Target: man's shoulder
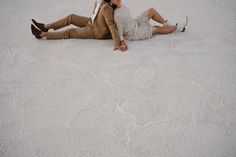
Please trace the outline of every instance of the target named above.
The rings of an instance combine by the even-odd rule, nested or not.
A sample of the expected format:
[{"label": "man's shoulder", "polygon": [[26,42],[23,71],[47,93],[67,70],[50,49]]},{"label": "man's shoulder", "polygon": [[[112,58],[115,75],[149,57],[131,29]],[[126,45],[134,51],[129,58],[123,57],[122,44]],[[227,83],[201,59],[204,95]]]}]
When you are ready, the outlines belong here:
[{"label": "man's shoulder", "polygon": [[102,3],[101,10],[107,9],[112,10],[112,8],[108,3],[104,3],[103,5]]}]

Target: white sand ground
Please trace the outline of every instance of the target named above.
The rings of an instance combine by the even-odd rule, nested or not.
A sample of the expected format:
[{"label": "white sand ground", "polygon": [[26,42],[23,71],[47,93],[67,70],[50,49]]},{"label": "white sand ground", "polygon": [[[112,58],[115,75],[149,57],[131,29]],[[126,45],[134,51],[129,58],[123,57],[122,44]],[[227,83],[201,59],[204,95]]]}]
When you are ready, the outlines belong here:
[{"label": "white sand ground", "polygon": [[142,41],[128,42],[129,49],[125,54],[113,50],[112,40],[81,40],[75,39],[55,41],[37,40],[31,34],[30,29],[31,17],[47,23],[58,19],[72,13],[83,15],[91,15],[93,0],[72,0],[68,1],[58,0],[0,0],[0,127],[0,157],[236,157],[236,19],[236,0],[147,0],[143,1],[133,0],[124,0],[125,4],[131,8],[134,17],[152,6],[160,11],[163,16],[174,22],[182,19],[185,15],[189,15],[190,23],[186,33],[176,33],[165,36],[156,36],[149,40]]}]

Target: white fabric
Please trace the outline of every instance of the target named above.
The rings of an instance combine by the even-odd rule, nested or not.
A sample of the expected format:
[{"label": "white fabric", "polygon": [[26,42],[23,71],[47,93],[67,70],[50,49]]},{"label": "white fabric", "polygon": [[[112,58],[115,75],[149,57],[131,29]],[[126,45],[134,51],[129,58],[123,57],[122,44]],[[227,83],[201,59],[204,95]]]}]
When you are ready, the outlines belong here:
[{"label": "white fabric", "polygon": [[123,34],[127,32],[133,28],[135,27],[135,19],[132,18],[130,11],[126,6],[122,5],[120,7],[115,10],[114,15],[114,19],[116,23],[118,28],[118,32],[119,34],[120,40],[124,40],[123,35]]},{"label": "white fabric", "polygon": [[137,17],[135,21],[136,21],[136,23],[135,27],[131,29],[131,30],[126,33],[126,37],[124,37],[128,40],[135,40],[148,39],[152,37],[152,33],[155,28],[154,27],[150,25],[149,19],[147,14],[149,13],[146,11],[141,14],[141,15]]},{"label": "white fabric", "polygon": [[177,30],[181,32],[182,32],[187,25],[188,23],[188,18],[186,15],[186,17],[183,21],[178,23],[177,26]]},{"label": "white fabric", "polygon": [[130,11],[126,6],[122,5],[120,7],[116,9],[114,15],[114,19],[117,25],[118,29],[119,36],[120,40],[124,40],[124,34],[128,36],[125,36],[125,39],[130,40],[137,40],[149,38],[153,35],[152,34],[153,27],[150,25],[148,17],[146,12],[142,13],[142,15],[141,15],[135,19],[132,18]]},{"label": "white fabric", "polygon": [[93,23],[100,9],[102,2],[102,0],[96,0],[96,7],[94,12],[91,18],[92,20]]}]

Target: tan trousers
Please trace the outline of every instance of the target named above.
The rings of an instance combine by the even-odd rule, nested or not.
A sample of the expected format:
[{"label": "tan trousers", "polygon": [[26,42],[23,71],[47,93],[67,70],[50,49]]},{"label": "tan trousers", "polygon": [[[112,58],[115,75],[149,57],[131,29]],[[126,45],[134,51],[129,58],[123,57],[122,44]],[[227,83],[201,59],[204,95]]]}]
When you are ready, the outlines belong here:
[{"label": "tan trousers", "polygon": [[75,38],[84,39],[95,38],[93,29],[92,28],[90,25],[88,25],[90,18],[76,15],[72,14],[70,14],[64,18],[53,23],[49,24],[49,29],[53,29],[56,30],[72,24],[78,27],[79,28],[71,28],[64,31],[56,32],[46,32],[45,35],[47,39],[60,39]]}]

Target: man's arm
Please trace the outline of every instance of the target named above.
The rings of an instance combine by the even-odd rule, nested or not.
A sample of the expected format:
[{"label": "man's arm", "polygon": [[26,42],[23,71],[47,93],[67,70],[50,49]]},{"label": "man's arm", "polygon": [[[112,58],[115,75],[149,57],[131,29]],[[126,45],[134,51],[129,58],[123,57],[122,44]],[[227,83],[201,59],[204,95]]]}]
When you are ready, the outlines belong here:
[{"label": "man's arm", "polygon": [[115,22],[114,21],[114,16],[113,9],[111,7],[107,6],[106,5],[103,9],[103,15],[108,26],[111,33],[114,45],[114,50],[119,49],[120,45],[120,41],[119,38],[118,33]]}]

